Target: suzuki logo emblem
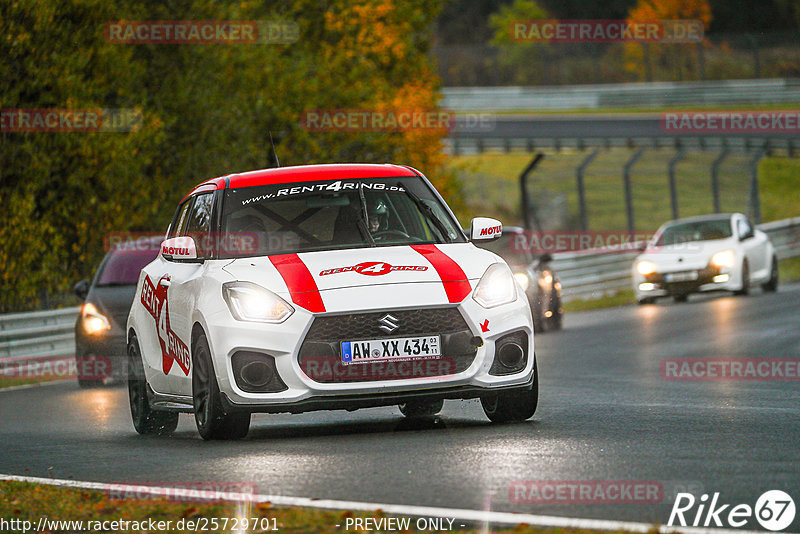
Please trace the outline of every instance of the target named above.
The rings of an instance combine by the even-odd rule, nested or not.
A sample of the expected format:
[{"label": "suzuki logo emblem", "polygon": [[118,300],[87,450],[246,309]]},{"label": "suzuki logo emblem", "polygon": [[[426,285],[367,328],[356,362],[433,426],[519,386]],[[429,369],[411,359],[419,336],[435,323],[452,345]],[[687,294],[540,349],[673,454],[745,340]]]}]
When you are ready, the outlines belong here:
[{"label": "suzuki logo emblem", "polygon": [[388,314],[379,319],[379,329],[383,331],[388,334],[392,333],[399,328],[398,319],[391,315]]}]

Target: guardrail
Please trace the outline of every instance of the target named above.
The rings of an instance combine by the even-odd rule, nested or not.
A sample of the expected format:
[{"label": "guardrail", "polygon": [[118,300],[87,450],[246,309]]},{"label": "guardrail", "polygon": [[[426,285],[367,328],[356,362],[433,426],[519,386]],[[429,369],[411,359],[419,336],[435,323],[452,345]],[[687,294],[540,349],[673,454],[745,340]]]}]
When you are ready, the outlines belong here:
[{"label": "guardrail", "polygon": [[[80,307],[5,315],[0,315],[0,376],[13,372],[15,367],[32,363],[73,358],[75,349],[74,326]],[[561,280],[564,300],[579,298],[596,298],[631,286],[631,271],[632,263],[638,252],[631,247],[624,251],[594,250],[553,254],[552,267]],[[768,234],[780,259],[800,256],[800,216],[759,225],[760,229]]]},{"label": "guardrail", "polygon": [[697,82],[661,82],[533,87],[446,87],[442,89],[443,96],[440,103],[443,108],[457,112],[538,111],[560,111],[629,108],[641,108],[652,109],[669,107],[698,106],[774,105],[780,103],[800,103],[800,79],[779,79],[730,80]]},{"label": "guardrail", "polygon": [[17,367],[27,365],[31,363],[72,358],[75,352],[74,328],[80,307],[13,314],[0,315],[0,375],[7,375]]},{"label": "guardrail", "polygon": [[[591,299],[614,293],[619,290],[632,288],[632,262],[639,253],[632,244],[627,250],[590,250],[553,254],[552,268],[562,282],[562,294],[564,301],[578,298]],[[763,224],[756,226],[768,235],[775,248],[779,259],[800,256],[800,217],[796,217]]]}]

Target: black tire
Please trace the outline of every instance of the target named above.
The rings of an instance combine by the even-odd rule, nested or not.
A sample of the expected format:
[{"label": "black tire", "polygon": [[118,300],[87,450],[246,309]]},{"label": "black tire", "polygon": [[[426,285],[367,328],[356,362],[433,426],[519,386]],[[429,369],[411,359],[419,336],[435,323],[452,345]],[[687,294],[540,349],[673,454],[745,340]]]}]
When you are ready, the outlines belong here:
[{"label": "black tire", "polygon": [[81,389],[87,389],[96,388],[104,384],[104,379],[96,376],[87,377],[82,375],[82,371],[88,367],[93,368],[92,366],[87,366],[84,357],[76,355],[75,359],[78,372],[77,378],[78,384]]},{"label": "black tire", "polygon": [[637,303],[639,305],[651,304],[655,303],[655,298],[651,297],[647,297],[638,300]]},{"label": "black tire", "polygon": [[248,434],[251,416],[250,412],[225,413],[221,403],[219,388],[214,370],[209,347],[205,335],[200,335],[194,342],[192,352],[193,359],[192,388],[196,427],[201,437],[205,440],[232,440],[244,438]]},{"label": "black tire", "polygon": [[687,302],[688,298],[688,294],[675,294],[677,295],[673,295],[673,298],[674,302],[678,303],[682,303]]},{"label": "black tire", "polygon": [[429,417],[437,415],[442,410],[444,401],[442,398],[438,400],[413,400],[399,405],[399,409],[404,416],[410,418]]},{"label": "black tire", "polygon": [[518,390],[491,394],[481,397],[481,403],[486,416],[494,423],[516,422],[526,420],[533,416],[538,404],[538,369],[534,360],[534,371],[533,384],[530,389],[522,391]]},{"label": "black tire", "polygon": [[750,287],[749,270],[749,266],[747,260],[744,260],[742,267],[742,288],[734,292],[735,295],[744,296],[749,294]]},{"label": "black tire", "polygon": [[178,424],[178,413],[174,412],[160,411],[153,410],[150,406],[147,391],[147,385],[140,350],[136,336],[132,335],[128,343],[128,383],[129,403],[133,424],[136,431],[141,435],[156,434],[161,435],[168,434],[174,431]]},{"label": "black tire", "polygon": [[777,258],[773,255],[771,262],[771,268],[770,277],[768,281],[762,285],[763,291],[768,292],[773,292],[777,291],[779,279],[778,266],[778,262]]}]

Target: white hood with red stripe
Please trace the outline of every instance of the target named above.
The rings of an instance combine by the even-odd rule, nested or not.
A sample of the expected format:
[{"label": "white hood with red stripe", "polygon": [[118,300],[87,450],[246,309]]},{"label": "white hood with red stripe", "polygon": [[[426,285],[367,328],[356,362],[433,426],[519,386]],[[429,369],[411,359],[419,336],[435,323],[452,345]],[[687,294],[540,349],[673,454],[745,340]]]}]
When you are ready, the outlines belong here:
[{"label": "white hood with red stripe", "polygon": [[490,264],[500,261],[498,257],[469,243],[383,247],[338,250],[238,259],[223,268],[239,280],[254,282],[275,292],[293,304],[315,313],[378,309],[395,307],[441,305],[458,303],[468,296]]}]

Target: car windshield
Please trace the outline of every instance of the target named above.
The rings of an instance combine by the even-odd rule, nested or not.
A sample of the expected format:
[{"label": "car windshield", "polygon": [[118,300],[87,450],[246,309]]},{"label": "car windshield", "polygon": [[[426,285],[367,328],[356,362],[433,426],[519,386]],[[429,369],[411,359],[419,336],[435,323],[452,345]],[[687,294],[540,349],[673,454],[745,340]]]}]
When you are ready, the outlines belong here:
[{"label": "car windshield", "polygon": [[141,269],[154,260],[158,253],[158,247],[149,247],[145,250],[127,250],[115,249],[109,252],[106,259],[102,262],[95,286],[112,286],[133,285],[137,284]]},{"label": "car windshield", "polygon": [[228,189],[223,204],[222,229],[224,243],[240,242],[241,246],[228,246],[220,255],[224,257],[251,256],[283,253],[428,243],[465,242],[464,238],[452,218],[427,186],[418,178],[347,179],[283,184]]},{"label": "car windshield", "polygon": [[697,241],[703,241],[723,239],[731,237],[732,233],[731,223],[729,218],[721,219],[694,221],[674,224],[667,227],[662,231],[656,242],[656,246],[666,246]]}]

